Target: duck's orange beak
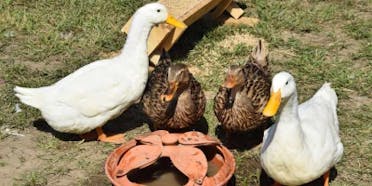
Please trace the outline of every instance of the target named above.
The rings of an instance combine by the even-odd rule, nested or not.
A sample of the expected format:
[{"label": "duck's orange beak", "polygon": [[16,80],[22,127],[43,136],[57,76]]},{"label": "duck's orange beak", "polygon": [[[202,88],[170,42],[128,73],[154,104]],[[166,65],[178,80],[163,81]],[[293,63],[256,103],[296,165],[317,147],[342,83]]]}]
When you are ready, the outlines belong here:
[{"label": "duck's orange beak", "polygon": [[176,92],[178,88],[178,83],[173,82],[169,82],[169,86],[165,93],[166,94],[161,95],[161,98],[159,98],[163,101],[167,101],[167,102],[171,101],[176,93]]},{"label": "duck's orange beak", "polygon": [[277,112],[279,108],[281,101],[281,92],[279,89],[277,92],[271,93],[270,99],[269,100],[264,109],[262,113],[263,115],[269,117],[274,116]]},{"label": "duck's orange beak", "polygon": [[182,28],[186,28],[187,26],[187,25],[180,21],[179,21],[172,16],[170,15],[169,14],[166,20],[166,24],[167,23],[176,27]]},{"label": "duck's orange beak", "polygon": [[225,80],[224,85],[223,83],[223,87],[231,89],[232,88],[236,86],[237,82],[235,77],[231,75],[228,75]]}]

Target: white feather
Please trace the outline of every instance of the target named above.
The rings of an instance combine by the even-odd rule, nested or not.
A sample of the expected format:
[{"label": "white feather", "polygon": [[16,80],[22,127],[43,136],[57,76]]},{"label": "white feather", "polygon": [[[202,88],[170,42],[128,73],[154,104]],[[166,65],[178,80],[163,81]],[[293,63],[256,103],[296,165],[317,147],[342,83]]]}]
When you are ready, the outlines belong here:
[{"label": "white feather", "polygon": [[103,125],[107,121],[119,115],[131,105],[140,99],[146,85],[148,73],[147,38],[152,26],[157,23],[164,22],[168,14],[166,8],[162,5],[158,3],[152,3],[144,6],[135,13],[127,39],[120,55],[111,59],[99,60],[82,67],[54,84],[49,86],[38,88],[31,88],[15,87],[14,90],[20,101],[26,104],[39,109],[49,125],[58,131],[72,133],[84,133]]},{"label": "white feather", "polygon": [[[265,135],[261,152],[261,163],[263,168],[268,175],[278,182],[285,185],[300,185],[314,180],[322,175],[339,161],[343,152],[343,147],[339,135],[339,125],[336,112],[337,102],[337,96],[334,90],[331,88],[329,83],[325,83],[316,93],[312,98],[298,106],[297,99],[297,93],[295,87],[291,92],[283,106],[278,120],[274,125],[265,131]],[[291,80],[288,85],[284,85],[287,80],[293,78],[289,73],[281,73],[273,78],[273,86],[286,93],[286,87],[291,87]],[[295,84],[293,80],[293,88]]]}]

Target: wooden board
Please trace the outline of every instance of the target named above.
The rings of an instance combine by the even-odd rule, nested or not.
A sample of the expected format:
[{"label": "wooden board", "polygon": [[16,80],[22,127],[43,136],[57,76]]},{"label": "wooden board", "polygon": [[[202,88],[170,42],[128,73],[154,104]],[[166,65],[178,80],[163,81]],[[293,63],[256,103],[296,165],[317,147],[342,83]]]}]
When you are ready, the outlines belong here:
[{"label": "wooden board", "polygon": [[[150,55],[158,46],[166,37],[171,31],[173,29],[172,26],[171,26],[167,24],[160,24],[157,26],[153,27],[153,28],[150,33],[149,36],[147,43],[147,53]],[[122,29],[125,33],[129,33],[128,32],[131,22],[132,18],[130,18],[130,19],[127,23]]]},{"label": "wooden board", "polygon": [[[192,24],[199,19],[212,10],[211,14],[215,17],[217,17],[222,14],[225,10],[229,12],[235,19],[235,17],[239,18],[244,12],[231,0],[159,0],[158,2],[162,3],[167,7],[170,14],[180,21],[182,21],[188,26]],[[160,57],[160,52],[162,48],[169,50],[180,37],[186,29],[176,28],[170,25],[163,23],[156,26],[152,29],[149,35],[147,50],[151,61],[156,64]],[[126,25],[122,28],[122,32],[128,32],[131,22],[132,18],[125,24]]]},{"label": "wooden board", "polygon": [[230,14],[233,18],[238,19],[244,14],[244,11],[234,2],[233,2],[227,7],[226,11],[230,13]]},{"label": "wooden board", "polygon": [[250,17],[241,17],[238,19],[236,19],[232,17],[224,16],[222,16],[218,18],[218,22],[222,23],[220,24],[235,25],[242,24],[253,27],[254,26],[259,22],[259,19]]},{"label": "wooden board", "polygon": [[209,18],[214,19],[215,19],[222,15],[223,13],[226,9],[232,2],[232,0],[225,0],[223,1],[217,5],[215,9],[214,10],[210,12],[209,17]]},{"label": "wooden board", "polygon": [[[219,4],[222,0],[215,0],[211,1],[201,1],[201,3],[196,6],[192,7],[194,8],[184,13],[185,14],[180,17],[180,20],[184,22],[188,26],[192,24],[203,16]],[[180,37],[185,30],[186,29],[175,28],[175,30],[169,33],[166,39],[163,41],[162,46],[167,50],[169,50],[173,45]]]},{"label": "wooden board", "polygon": [[[159,2],[165,5],[168,9],[169,13],[179,20],[184,22],[186,25],[190,25],[193,23],[220,3],[223,0],[163,0],[159,0]],[[148,41],[147,51],[149,55],[153,53],[157,47],[161,44],[163,49],[164,48],[168,51],[179,38],[186,29],[175,28],[167,24],[158,24],[160,25],[155,27],[151,30]],[[122,29],[122,31],[127,33],[129,29],[131,22],[132,18],[125,24],[125,25]],[[160,56],[152,57],[151,55],[151,61],[156,63],[159,57]]]}]

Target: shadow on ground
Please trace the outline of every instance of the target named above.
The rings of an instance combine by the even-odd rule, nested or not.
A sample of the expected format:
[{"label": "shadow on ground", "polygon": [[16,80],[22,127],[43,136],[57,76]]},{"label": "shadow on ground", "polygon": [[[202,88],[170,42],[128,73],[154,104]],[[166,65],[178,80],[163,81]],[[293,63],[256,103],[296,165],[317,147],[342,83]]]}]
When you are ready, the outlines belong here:
[{"label": "shadow on ground", "polygon": [[[261,170],[260,179],[260,186],[272,186],[274,184],[274,180],[269,177],[262,168]],[[301,185],[303,186],[324,186],[324,180],[322,176],[321,177],[313,181],[306,184]],[[333,166],[330,170],[330,182],[332,182],[337,176],[337,169],[334,167]]]},{"label": "shadow on ground", "polygon": [[[207,121],[203,116],[200,120],[193,125],[189,127],[180,129],[172,129],[166,128],[164,129],[160,128],[157,130],[166,130],[170,132],[171,133],[184,133],[190,131],[196,131],[200,132],[204,134],[208,134],[209,128]],[[152,122],[147,119],[146,123],[148,123],[151,131],[154,131],[154,128]]]},{"label": "shadow on ground", "polygon": [[207,35],[207,33],[212,31],[216,29],[219,25],[218,22],[204,19],[202,19],[197,21],[187,28],[187,29],[180,38],[175,44],[169,52],[173,60],[179,59],[186,58],[188,54],[200,41],[203,37]]},{"label": "shadow on ground", "polygon": [[215,132],[216,135],[225,146],[230,149],[244,150],[248,150],[258,145],[262,142],[264,133],[265,130],[273,124],[271,121],[266,124],[265,124],[261,127],[251,130],[244,132],[239,132],[229,133],[229,134],[225,131],[221,125],[217,125]]}]

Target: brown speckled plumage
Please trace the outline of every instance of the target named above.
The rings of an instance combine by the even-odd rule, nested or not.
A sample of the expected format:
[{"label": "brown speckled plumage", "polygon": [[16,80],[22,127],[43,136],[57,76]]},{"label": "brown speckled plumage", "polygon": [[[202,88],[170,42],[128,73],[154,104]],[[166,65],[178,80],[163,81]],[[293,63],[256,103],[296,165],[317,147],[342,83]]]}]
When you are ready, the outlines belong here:
[{"label": "brown speckled plumage", "polygon": [[[214,99],[214,111],[223,128],[228,132],[242,132],[252,130],[262,126],[271,118],[264,117],[261,113],[269,98],[270,94],[270,78],[267,61],[267,56],[262,53],[262,46],[260,40],[259,44],[253,52],[251,57],[245,65],[241,67],[231,67],[229,68],[236,68],[241,69],[243,82],[239,87],[234,90],[221,86],[217,94]],[[231,92],[236,91],[235,95]]]},{"label": "brown speckled plumage", "polygon": [[161,60],[149,78],[142,100],[144,113],[146,114],[152,123],[155,129],[181,129],[189,127],[201,119],[205,110],[206,99],[200,85],[190,72],[186,71],[188,74],[188,84],[185,84],[181,91],[172,100],[168,102],[161,99],[161,96],[166,92],[169,85],[168,82],[168,78],[169,68],[178,65],[178,67],[183,66],[187,69],[186,66],[178,64],[172,64],[167,54],[163,53]]}]

